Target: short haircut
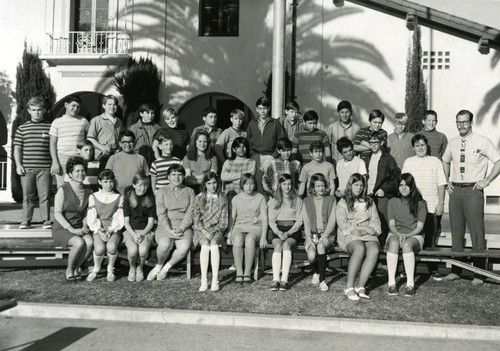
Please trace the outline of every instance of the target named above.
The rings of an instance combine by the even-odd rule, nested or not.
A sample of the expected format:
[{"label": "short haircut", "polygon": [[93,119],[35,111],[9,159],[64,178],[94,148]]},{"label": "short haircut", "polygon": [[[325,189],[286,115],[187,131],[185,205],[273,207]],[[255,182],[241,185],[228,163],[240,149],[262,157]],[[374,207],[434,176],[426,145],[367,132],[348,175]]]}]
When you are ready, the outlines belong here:
[{"label": "short haircut", "polygon": [[154,113],[155,109],[154,106],[150,103],[144,103],[139,106],[138,111],[140,113],[151,111],[153,111]]},{"label": "short haircut", "polygon": [[240,109],[235,109],[230,112],[230,118],[235,117],[233,116],[238,116],[239,118],[244,119],[244,112]]},{"label": "short haircut", "polygon": [[311,121],[317,121],[319,120],[319,116],[317,112],[313,110],[309,110],[304,113],[303,118],[304,122]]},{"label": "short haircut", "polygon": [[474,116],[472,112],[468,110],[461,110],[457,113],[456,117],[460,116],[461,115],[468,115],[469,117],[469,121],[472,122]]},{"label": "short haircut", "polygon": [[65,99],[65,103],[69,104],[73,102],[76,102],[81,105],[81,98],[79,96],[72,94]]},{"label": "short haircut", "polygon": [[383,133],[380,131],[373,131],[370,135],[370,140],[375,139],[379,140],[380,142],[385,141],[385,137]]},{"label": "short haircut", "polygon": [[213,107],[206,107],[202,112],[202,118],[207,116],[208,114],[213,113],[217,114],[217,110]]},{"label": "short haircut", "polygon": [[108,169],[104,169],[103,171],[99,173],[98,178],[98,180],[114,180],[115,178],[114,172],[112,170]]},{"label": "short haircut", "polygon": [[295,101],[288,101],[285,106],[285,110],[291,110],[300,111],[300,109],[299,104]]},{"label": "short haircut", "polygon": [[277,142],[276,146],[277,150],[281,151],[288,150],[292,150],[293,146],[293,145],[290,139],[288,138],[280,138]]},{"label": "short haircut", "polygon": [[424,115],[422,119],[425,120],[428,115],[431,115],[437,118],[437,114],[436,111],[432,110],[426,110],[424,113]]},{"label": "short haircut", "polygon": [[104,106],[108,100],[112,100],[116,103],[114,104],[119,104],[119,101],[117,97],[113,95],[109,94],[111,95],[108,95],[104,96],[102,102]]},{"label": "short haircut", "polygon": [[171,116],[178,116],[178,115],[177,111],[174,108],[170,107],[166,107],[162,112],[163,119],[164,118]]},{"label": "short haircut", "polygon": [[132,137],[134,142],[136,140],[136,136],[135,135],[132,131],[128,130],[123,130],[119,135],[119,141],[121,142],[124,136],[125,137]]},{"label": "short haircut", "polygon": [[255,191],[257,187],[257,183],[256,179],[254,175],[250,173],[245,173],[241,175],[240,182],[240,187],[243,191],[244,184],[245,185],[248,181],[253,180],[254,184],[254,191]]},{"label": "short haircut", "polygon": [[95,147],[93,143],[88,139],[84,139],[83,141],[77,143],[77,149],[81,150],[84,146],[88,146],[91,147],[94,151],[95,149]]},{"label": "short haircut", "polygon": [[413,146],[418,142],[421,140],[423,140],[427,146],[428,144],[428,139],[425,135],[421,134],[416,134],[412,137],[411,144]]},{"label": "short haircut", "polygon": [[352,112],[352,106],[350,102],[346,100],[343,100],[339,102],[337,106],[337,111],[339,112],[343,109],[347,109]]},{"label": "short haircut", "polygon": [[27,104],[28,108],[32,106],[41,107],[39,108],[45,109],[45,104],[41,97],[35,96],[28,100]]},{"label": "short haircut", "polygon": [[379,110],[377,109],[375,109],[371,111],[369,115],[369,119],[370,123],[373,119],[377,118],[381,118],[383,123],[385,119],[385,118],[384,114]]},{"label": "short haircut", "polygon": [[352,140],[349,137],[345,136],[343,137],[341,137],[337,142],[336,146],[339,153],[342,153],[343,149],[349,147],[354,148]]},{"label": "short haircut", "polygon": [[311,153],[316,150],[320,150],[324,152],[325,151],[325,147],[323,143],[323,142],[317,140],[311,143],[309,149]]},{"label": "short haircut", "polygon": [[173,143],[173,141],[172,137],[168,134],[162,133],[160,132],[156,134],[155,138],[158,142],[160,144],[165,141],[167,140],[171,140]]},{"label": "short haircut", "polygon": [[260,106],[261,105],[265,107],[270,107],[271,105],[271,101],[266,97],[261,97],[257,99],[256,103],[256,107]]},{"label": "short haircut", "polygon": [[395,114],[395,119],[397,120],[401,120],[409,117],[408,116],[406,113],[402,112],[399,112]]},{"label": "short haircut", "polygon": [[66,171],[67,175],[68,174],[72,173],[76,165],[82,165],[84,168],[86,172],[87,168],[87,164],[84,159],[80,156],[71,156],[66,163],[65,167]]},{"label": "short haircut", "polygon": [[173,164],[168,168],[167,172],[167,176],[174,172],[178,172],[184,175],[185,177],[186,173],[185,168],[180,164]]}]

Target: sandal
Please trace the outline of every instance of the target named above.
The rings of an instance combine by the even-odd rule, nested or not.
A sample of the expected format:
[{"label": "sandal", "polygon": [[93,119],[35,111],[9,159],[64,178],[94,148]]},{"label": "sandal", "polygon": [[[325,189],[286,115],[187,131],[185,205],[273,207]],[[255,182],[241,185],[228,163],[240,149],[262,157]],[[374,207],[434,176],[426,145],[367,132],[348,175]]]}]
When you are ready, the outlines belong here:
[{"label": "sandal", "polygon": [[75,282],[76,280],[75,276],[72,276],[74,275],[68,277],[68,276],[65,275],[65,280],[68,282]]},{"label": "sandal", "polygon": [[245,277],[241,276],[236,276],[235,282],[238,283],[242,284],[243,282],[243,278]]},{"label": "sandal", "polygon": [[370,299],[370,295],[369,297],[366,293],[366,289],[363,287],[357,287],[354,289],[356,293],[357,293],[360,298],[369,299]]},{"label": "sandal", "polygon": [[250,276],[245,275],[244,277],[243,275],[243,283],[247,284],[251,284],[253,281],[252,277]]},{"label": "sandal", "polygon": [[359,297],[357,293],[354,288],[347,288],[349,289],[345,289],[345,293],[346,297],[353,301],[358,301],[359,299]]}]

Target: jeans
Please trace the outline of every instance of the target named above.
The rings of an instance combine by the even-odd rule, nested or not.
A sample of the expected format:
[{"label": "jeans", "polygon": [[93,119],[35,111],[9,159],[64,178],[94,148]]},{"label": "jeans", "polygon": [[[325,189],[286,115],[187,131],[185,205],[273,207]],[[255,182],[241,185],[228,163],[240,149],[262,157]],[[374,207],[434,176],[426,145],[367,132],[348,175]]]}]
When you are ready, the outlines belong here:
[{"label": "jeans", "polygon": [[26,168],[26,174],[20,177],[23,191],[23,221],[28,221],[29,223],[32,219],[36,198],[38,194],[40,212],[43,221],[46,221],[50,219],[50,204],[49,200],[51,191],[52,177],[50,169],[36,169]]}]

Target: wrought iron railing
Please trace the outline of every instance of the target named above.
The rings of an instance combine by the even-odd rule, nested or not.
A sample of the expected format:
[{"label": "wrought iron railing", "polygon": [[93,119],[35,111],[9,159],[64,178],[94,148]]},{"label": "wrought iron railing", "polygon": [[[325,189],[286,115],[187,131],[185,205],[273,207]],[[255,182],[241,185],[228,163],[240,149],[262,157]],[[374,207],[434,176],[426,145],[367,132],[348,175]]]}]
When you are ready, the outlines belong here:
[{"label": "wrought iron railing", "polygon": [[109,31],[83,32],[77,32],[76,31],[61,33],[48,33],[48,39],[44,54],[124,54],[128,53],[130,38],[129,34],[125,32]]}]

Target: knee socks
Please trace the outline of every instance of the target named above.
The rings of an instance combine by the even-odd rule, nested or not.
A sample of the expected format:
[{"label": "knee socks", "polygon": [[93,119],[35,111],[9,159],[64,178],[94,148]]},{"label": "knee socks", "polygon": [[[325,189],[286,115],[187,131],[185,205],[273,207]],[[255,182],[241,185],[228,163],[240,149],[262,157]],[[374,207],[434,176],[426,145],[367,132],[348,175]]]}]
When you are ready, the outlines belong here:
[{"label": "knee socks", "polygon": [[108,255],[108,262],[107,271],[109,272],[113,272],[114,267],[116,259],[117,259],[117,254],[109,254],[108,252],[107,257]]},{"label": "knee socks", "polygon": [[218,281],[218,276],[220,261],[220,257],[219,246],[217,245],[211,245],[210,248],[211,257],[212,277],[212,282],[214,282]]},{"label": "knee socks", "polygon": [[291,250],[287,250],[283,251],[283,257],[282,276],[282,281],[287,282],[288,282],[288,278],[291,265],[292,261],[292,255]]},{"label": "knee socks", "polygon": [[405,270],[405,271],[407,278],[407,286],[412,287],[414,287],[414,279],[415,261],[415,257],[414,252],[405,252],[407,253],[403,253],[403,259]]},{"label": "knee socks", "polygon": [[93,256],[94,260],[94,264],[93,271],[95,272],[99,272],[101,268],[103,260],[104,260],[104,255],[99,256],[94,253]]},{"label": "knee socks", "polygon": [[326,254],[318,254],[317,259],[320,283],[321,282],[325,280],[326,267],[327,263]]},{"label": "knee socks", "polygon": [[398,255],[393,253],[388,252],[386,255],[387,266],[388,272],[388,285],[391,286],[396,285],[395,278],[396,271],[398,263]]},{"label": "knee socks", "polygon": [[208,267],[210,251],[210,247],[207,245],[203,245],[201,246],[200,257],[201,280],[202,282],[206,282],[207,280]]},{"label": "knee socks", "polygon": [[273,252],[272,257],[272,263],[273,277],[273,281],[280,281],[280,272],[281,266],[282,254],[279,252]]}]

